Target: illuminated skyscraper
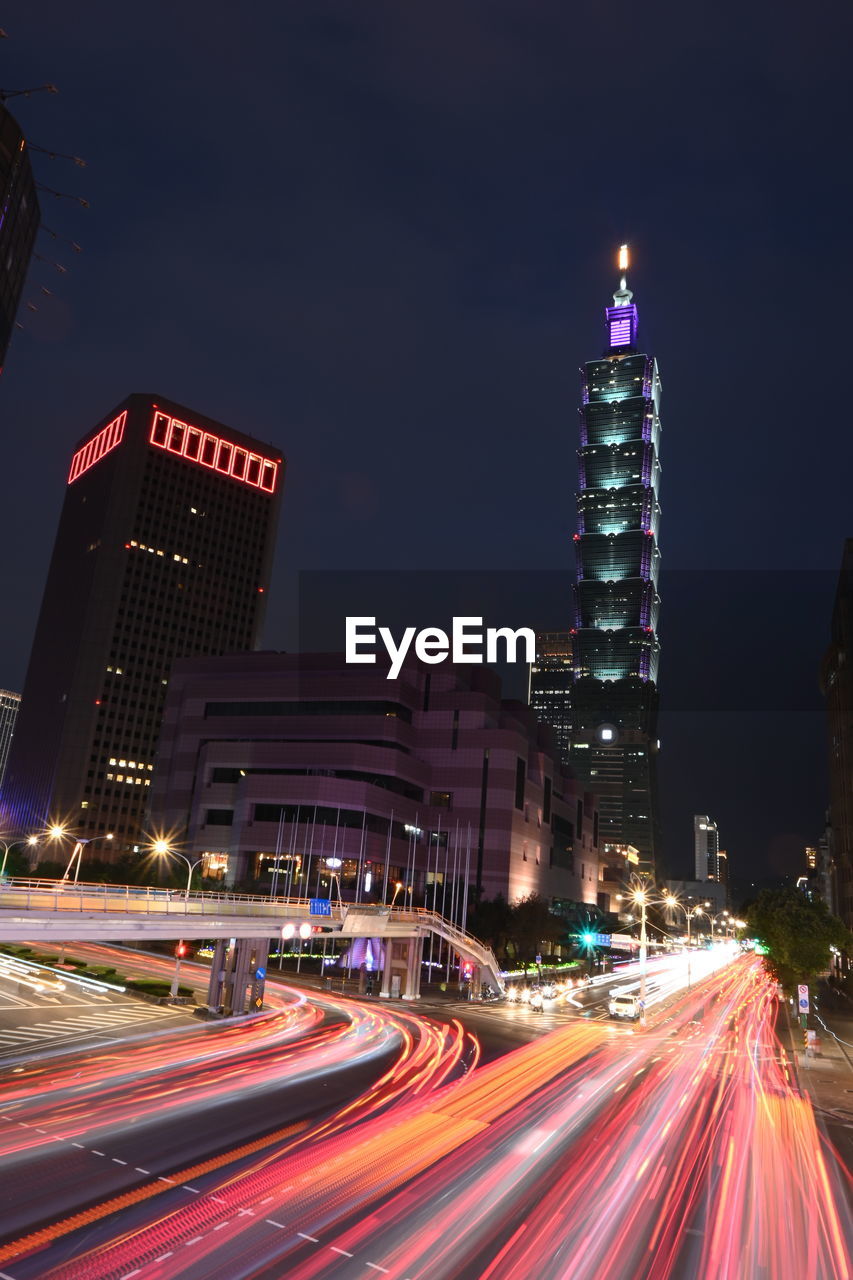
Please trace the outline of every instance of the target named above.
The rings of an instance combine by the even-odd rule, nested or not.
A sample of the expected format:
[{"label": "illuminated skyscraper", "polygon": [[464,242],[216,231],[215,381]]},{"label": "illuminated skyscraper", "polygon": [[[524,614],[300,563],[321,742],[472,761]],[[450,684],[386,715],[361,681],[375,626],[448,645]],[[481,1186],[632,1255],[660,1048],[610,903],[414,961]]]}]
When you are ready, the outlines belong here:
[{"label": "illuminated skyscraper", "polygon": [[574,770],[600,797],[601,839],[606,844],[631,844],[639,850],[641,865],[653,867],[660,850],[657,780],[658,571],[660,399],[661,387],[656,360],[637,348],[638,312],[626,283],[627,247],[623,246],[618,260],[622,278],[612,306],[606,309],[607,344],[603,357],[585,364],[580,415],[579,484],[575,541],[577,572],[574,601],[571,763]]},{"label": "illuminated skyscraper", "polygon": [[4,362],[40,220],[40,214],[35,185],[25,138],[14,119],[0,102],[0,371]]},{"label": "illuminated skyscraper", "polygon": [[22,833],[60,822],[83,841],[113,833],[112,852],[124,851],[139,841],[172,661],[176,658],[239,652],[257,647],[264,613],[284,470],[281,451],[162,398],[132,394],[79,442],[71,460],[64,502],[2,793],[2,829]]},{"label": "illuminated skyscraper", "polygon": [[571,728],[572,638],[568,632],[537,632],[536,637],[536,658],[530,669],[529,702],[539,721],[553,728],[560,761],[566,766],[570,766]]},{"label": "illuminated skyscraper", "polygon": [[719,835],[717,825],[708,815],[694,815],[694,843],[695,877],[697,881],[705,881],[711,879],[718,879],[719,847]]}]

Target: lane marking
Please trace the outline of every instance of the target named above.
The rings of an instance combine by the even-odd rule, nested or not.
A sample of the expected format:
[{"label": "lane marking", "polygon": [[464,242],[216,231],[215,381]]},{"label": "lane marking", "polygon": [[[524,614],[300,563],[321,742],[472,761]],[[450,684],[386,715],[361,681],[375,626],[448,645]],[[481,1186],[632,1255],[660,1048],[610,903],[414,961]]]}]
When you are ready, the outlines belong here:
[{"label": "lane marking", "polygon": [[335,1246],[330,1246],[331,1250],[337,1253],[347,1257],[352,1258],[354,1254]]},{"label": "lane marking", "polygon": [[311,1242],[315,1243],[319,1243],[319,1239],[311,1236],[307,1234],[300,1232],[295,1233],[302,1238]]}]

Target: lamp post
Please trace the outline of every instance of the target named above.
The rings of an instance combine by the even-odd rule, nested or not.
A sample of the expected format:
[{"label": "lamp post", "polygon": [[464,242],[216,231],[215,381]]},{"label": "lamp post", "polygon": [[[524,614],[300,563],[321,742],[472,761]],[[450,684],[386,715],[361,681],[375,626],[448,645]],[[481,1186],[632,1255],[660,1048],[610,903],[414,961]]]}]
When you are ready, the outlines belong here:
[{"label": "lamp post", "polygon": [[[687,932],[687,983],[688,989],[692,984],[691,957],[691,928],[692,920],[698,916],[708,914],[702,906],[687,907],[672,894],[664,896],[663,902],[665,906],[671,909],[677,907],[684,911],[686,920]],[[712,923],[712,935],[713,933],[713,921]]]},{"label": "lamp post", "polygon": [[[640,1017],[641,1023],[645,1025],[646,982],[647,972],[647,947],[646,910],[650,900],[648,887],[641,884],[636,887],[632,888],[627,896],[640,910],[640,1006],[641,1010]],[[623,895],[616,895],[617,900],[623,900]]]},{"label": "lamp post", "polygon": [[[105,835],[86,838],[74,837],[75,843],[64,873],[61,879],[61,883],[69,882],[72,865],[74,868],[74,884],[78,883],[83,849],[90,844],[102,840],[110,841],[114,838],[113,833],[106,833]],[[69,834],[66,828],[56,823],[48,830],[48,836],[52,839],[62,839]],[[28,842],[33,844],[33,838]]]},{"label": "lamp post", "polygon": [[25,842],[28,846],[33,847],[38,844],[38,838],[34,835],[27,837],[20,837],[9,840],[0,840],[0,844],[3,848],[3,853],[2,864],[0,864],[0,881],[4,879],[8,855],[11,849],[16,845]]},{"label": "lamp post", "polygon": [[185,855],[171,848],[166,840],[155,840],[152,846],[152,850],[156,856],[176,857],[184,861],[188,868],[187,885],[185,895],[188,902],[191,889],[192,873],[205,862],[203,857],[193,862]]},{"label": "lamp post", "polygon": [[730,913],[726,910],[711,917],[711,938],[713,944],[714,938],[714,928],[718,920],[723,919],[727,923],[724,923],[724,928],[726,928]]}]

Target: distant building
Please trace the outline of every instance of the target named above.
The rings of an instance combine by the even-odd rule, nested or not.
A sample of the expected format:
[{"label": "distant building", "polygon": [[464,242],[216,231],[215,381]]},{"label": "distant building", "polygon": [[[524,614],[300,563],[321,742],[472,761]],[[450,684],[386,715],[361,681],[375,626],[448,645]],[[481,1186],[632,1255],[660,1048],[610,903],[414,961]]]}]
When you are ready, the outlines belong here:
[{"label": "distant building", "polygon": [[601,851],[599,867],[599,884],[598,905],[603,911],[619,914],[623,909],[616,897],[627,892],[632,874],[639,872],[640,856],[639,851],[634,846],[604,843]]},{"label": "distant building", "polygon": [[529,687],[529,702],[539,722],[550,726],[554,732],[560,759],[564,766],[570,767],[571,735],[572,642],[570,632],[539,632],[536,636],[536,661],[531,665]]},{"label": "distant building", "polygon": [[0,372],[4,363],[34,246],[40,220],[39,204],[26,141],[17,123],[0,102]]},{"label": "distant building", "polygon": [[655,358],[642,352],[637,343],[638,312],[626,283],[627,247],[620,254],[621,282],[606,313],[606,348],[601,358],[585,363],[583,370],[577,505],[575,615],[572,631],[573,681],[571,692],[572,768],[600,797],[602,837],[606,843],[634,845],[640,852],[642,868],[653,872],[662,852],[657,777],[658,662],[660,649],[657,632],[660,601],[657,591],[660,557],[658,546],[661,425],[659,415],[661,383]]},{"label": "distant building", "polygon": [[821,683],[826,702],[828,736],[830,815],[836,887],[836,912],[848,928],[853,928],[853,632],[853,539],[846,539],[831,621],[831,641],[822,663]]},{"label": "distant building", "polygon": [[20,694],[0,689],[0,784],[1,786],[5,771],[20,704]]},{"label": "distant building", "polygon": [[339,654],[256,654],[180,661],[172,674],[151,795],[150,830],[171,840],[228,884],[326,897],[340,892],[351,901],[413,901],[450,912],[452,892],[514,899],[536,892],[557,908],[573,902],[596,904],[599,878],[598,817],[594,796],[562,772],[550,734],[540,729],[527,705],[501,699],[500,680],[488,668],[406,665],[397,681],[389,681],[380,667],[347,666]]},{"label": "distant building", "polygon": [[808,871],[814,871],[817,866],[817,848],[813,846],[806,846],[804,853],[806,867]]},{"label": "distant building", "polygon": [[[685,880],[668,879],[665,883],[667,891],[672,894],[687,907],[698,906],[715,916],[725,910],[727,903],[726,887],[715,881]],[[706,925],[708,921],[702,921],[700,929]]]},{"label": "distant building", "polygon": [[694,853],[695,877],[697,881],[714,880],[718,879],[719,847],[719,836],[717,826],[708,815],[695,815],[693,820],[694,832]]},{"label": "distant building", "polygon": [[175,658],[247,650],[257,646],[265,607],[285,464],[279,450],[163,398],[138,393],[123,401],[78,443],[71,460],[65,496],[0,802],[5,829],[24,833],[61,823],[72,837],[90,840],[114,833],[112,844],[99,846],[96,856],[127,851],[139,840],[169,676]]}]

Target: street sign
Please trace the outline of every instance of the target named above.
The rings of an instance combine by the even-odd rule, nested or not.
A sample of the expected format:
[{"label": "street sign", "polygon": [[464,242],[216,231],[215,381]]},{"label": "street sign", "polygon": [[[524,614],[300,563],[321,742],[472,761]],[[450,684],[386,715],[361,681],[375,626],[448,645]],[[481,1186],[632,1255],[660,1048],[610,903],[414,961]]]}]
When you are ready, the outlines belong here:
[{"label": "street sign", "polygon": [[266,974],[266,968],[261,966],[256,968],[254,976],[256,980],[261,981],[265,980]]},{"label": "street sign", "polygon": [[594,935],[594,945],[601,947],[610,947],[613,935],[604,933],[598,933]]},{"label": "street sign", "polygon": [[801,983],[798,987],[798,1008],[800,1013],[809,1013],[809,992],[808,985]]},{"label": "street sign", "polygon": [[331,916],[331,900],[325,899],[311,899],[309,902],[309,911],[311,915],[327,916]]}]

